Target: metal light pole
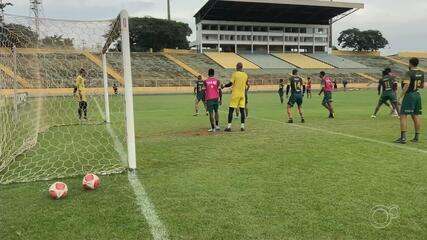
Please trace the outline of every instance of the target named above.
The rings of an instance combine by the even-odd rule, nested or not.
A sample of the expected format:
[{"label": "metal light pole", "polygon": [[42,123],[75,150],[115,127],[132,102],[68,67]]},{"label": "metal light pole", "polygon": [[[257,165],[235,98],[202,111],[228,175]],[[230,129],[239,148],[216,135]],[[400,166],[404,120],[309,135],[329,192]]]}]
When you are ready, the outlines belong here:
[{"label": "metal light pole", "polygon": [[[333,35],[332,30],[333,32],[333,20],[331,17],[329,24],[329,48],[332,49],[333,45],[333,38],[332,40]],[[333,0],[329,0],[332,2],[333,2]]]},{"label": "metal light pole", "polygon": [[170,0],[167,0],[167,15],[169,22],[171,19],[170,4]]}]

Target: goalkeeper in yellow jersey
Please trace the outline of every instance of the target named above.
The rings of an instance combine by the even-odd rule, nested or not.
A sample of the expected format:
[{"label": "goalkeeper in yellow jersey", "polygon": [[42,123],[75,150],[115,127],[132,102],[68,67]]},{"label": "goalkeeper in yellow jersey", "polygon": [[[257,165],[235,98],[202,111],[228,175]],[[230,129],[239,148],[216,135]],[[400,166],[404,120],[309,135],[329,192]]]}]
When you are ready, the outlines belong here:
[{"label": "goalkeeper in yellow jersey", "polygon": [[232,76],[230,82],[223,87],[225,88],[232,87],[231,99],[229,107],[228,124],[227,128],[223,131],[231,132],[231,128],[233,117],[233,113],[235,109],[240,110],[241,122],[241,131],[245,131],[245,124],[246,114],[245,109],[247,104],[246,99],[245,93],[247,89],[249,89],[248,75],[243,71],[243,63],[238,63],[236,67],[236,72]]},{"label": "goalkeeper in yellow jersey", "polygon": [[85,83],[86,71],[82,67],[79,71],[79,75],[77,76],[75,85],[74,90],[74,96],[77,100],[79,102],[78,111],[79,119],[82,120],[82,118],[87,121],[87,108],[88,108],[86,92]]}]

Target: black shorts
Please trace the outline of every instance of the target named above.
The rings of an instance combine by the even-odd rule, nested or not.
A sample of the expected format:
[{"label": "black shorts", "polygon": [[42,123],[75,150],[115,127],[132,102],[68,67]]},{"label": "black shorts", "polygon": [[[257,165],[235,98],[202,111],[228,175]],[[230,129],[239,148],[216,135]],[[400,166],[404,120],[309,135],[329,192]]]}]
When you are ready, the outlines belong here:
[{"label": "black shorts", "polygon": [[86,101],[80,101],[79,104],[79,108],[82,109],[87,109],[88,104],[87,103]]}]

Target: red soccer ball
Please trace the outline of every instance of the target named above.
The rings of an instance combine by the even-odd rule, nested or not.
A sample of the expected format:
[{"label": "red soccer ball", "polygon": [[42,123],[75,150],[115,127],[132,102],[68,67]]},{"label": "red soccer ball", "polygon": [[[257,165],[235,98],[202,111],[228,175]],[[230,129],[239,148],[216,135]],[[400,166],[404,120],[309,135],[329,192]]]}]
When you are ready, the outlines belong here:
[{"label": "red soccer ball", "polygon": [[52,184],[49,189],[49,194],[52,199],[57,200],[62,199],[66,197],[68,193],[68,188],[66,184],[62,182],[57,182],[53,184]]},{"label": "red soccer ball", "polygon": [[94,190],[98,188],[99,188],[100,184],[100,180],[98,176],[94,174],[90,173],[88,174],[86,174],[86,175],[83,179],[82,185],[84,189],[89,190]]}]

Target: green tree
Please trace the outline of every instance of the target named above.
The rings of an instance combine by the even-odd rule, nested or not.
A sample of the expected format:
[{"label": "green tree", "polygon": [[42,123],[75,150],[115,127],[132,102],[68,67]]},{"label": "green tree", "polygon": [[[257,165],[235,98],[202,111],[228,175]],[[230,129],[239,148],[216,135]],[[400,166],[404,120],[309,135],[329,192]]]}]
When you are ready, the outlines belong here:
[{"label": "green tree", "polygon": [[348,29],[340,33],[338,40],[339,45],[343,48],[349,48],[355,51],[376,51],[380,49],[384,48],[389,44],[388,40],[384,38],[381,32],[377,30],[373,30],[361,31],[356,28],[351,28],[353,29]]},{"label": "green tree", "polygon": [[[148,51],[149,49],[153,49],[153,51],[160,51],[165,48],[170,48],[189,49],[189,42],[187,38],[193,33],[188,24],[180,22],[148,17],[141,18],[129,18],[131,52],[139,52]],[[118,42],[116,47],[120,50],[120,42]]]},{"label": "green tree", "polygon": [[10,48],[14,46],[21,48],[36,47],[38,40],[38,34],[29,27],[23,25],[11,23],[11,24],[0,25],[0,43],[1,47],[8,47]]},{"label": "green tree", "polygon": [[58,48],[73,48],[74,46],[73,39],[69,38],[65,38],[61,35],[58,35],[54,34],[56,35],[46,37],[41,40],[41,44],[45,47]]}]

